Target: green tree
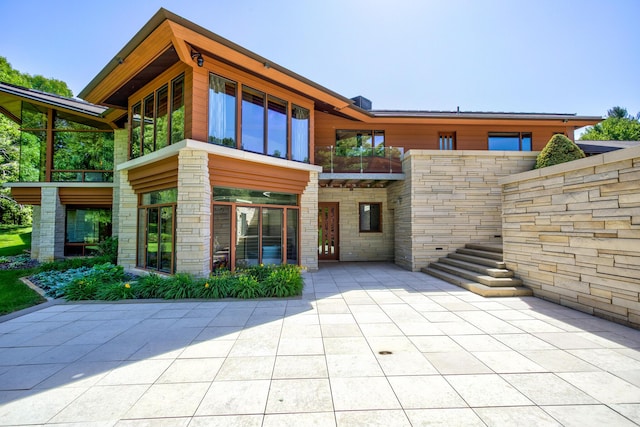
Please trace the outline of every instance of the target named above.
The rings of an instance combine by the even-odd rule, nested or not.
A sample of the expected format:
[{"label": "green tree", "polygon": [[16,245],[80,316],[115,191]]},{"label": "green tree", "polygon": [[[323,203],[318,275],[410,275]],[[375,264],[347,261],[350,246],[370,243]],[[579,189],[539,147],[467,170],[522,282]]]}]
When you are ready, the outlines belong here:
[{"label": "green tree", "polygon": [[584,152],[572,141],[564,135],[560,134],[555,134],[548,142],[543,149],[538,155],[536,159],[536,163],[534,169],[537,169],[584,158],[585,156]]},{"label": "green tree", "polygon": [[[21,136],[18,125],[0,113],[0,185],[4,183],[18,180],[18,165],[20,153],[20,140]],[[0,82],[21,86],[67,97],[73,96],[72,92],[68,87],[66,83],[60,80],[47,78],[40,75],[31,75],[14,69],[5,57],[0,56]],[[20,205],[11,198],[9,189],[0,187],[0,223],[7,224],[27,224],[31,222],[31,208]],[[29,153],[22,153],[28,156]]]},{"label": "green tree", "polygon": [[607,140],[630,141],[635,141],[640,140],[640,113],[635,117],[629,114],[627,110],[622,107],[616,106],[609,110],[606,119],[592,127],[587,128],[586,132],[581,135],[580,140]]}]

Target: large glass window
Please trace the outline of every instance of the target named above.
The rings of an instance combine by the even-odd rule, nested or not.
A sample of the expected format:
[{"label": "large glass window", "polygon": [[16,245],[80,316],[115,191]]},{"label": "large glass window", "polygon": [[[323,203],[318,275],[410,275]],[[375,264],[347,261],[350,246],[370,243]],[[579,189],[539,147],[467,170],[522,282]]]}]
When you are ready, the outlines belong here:
[{"label": "large glass window", "polygon": [[286,230],[286,260],[287,264],[298,264],[299,260],[298,255],[298,234],[299,214],[299,210],[295,209],[287,209],[287,216],[286,221],[287,225]]},{"label": "large glass window", "polygon": [[[238,147],[236,136],[240,125],[240,148],[247,151],[309,163],[309,148],[310,110],[291,104],[287,101],[250,87],[245,86],[214,74],[209,75],[209,142],[234,148]],[[240,110],[239,124],[236,116]],[[240,108],[236,105],[239,98]]]},{"label": "large glass window", "polygon": [[214,205],[213,210],[213,223],[212,270],[223,269],[230,268],[230,257],[231,239],[231,205]]},{"label": "large glass window", "polygon": [[155,132],[155,138],[156,144],[155,149],[158,150],[168,145],[168,86],[165,86],[158,90],[156,98],[156,109]]},{"label": "large glass window", "polygon": [[309,162],[309,140],[310,118],[310,113],[307,109],[294,105],[293,104],[292,109],[291,132],[292,160],[303,162]]},{"label": "large glass window", "polygon": [[171,138],[170,143],[173,144],[178,142],[184,139],[184,77],[180,76],[172,81],[172,92],[171,97],[172,101],[171,110],[171,116],[170,129]]},{"label": "large glass window", "polygon": [[130,158],[138,158],[141,154],[141,103],[139,102],[132,107],[131,124],[130,149]]},{"label": "large glass window", "polygon": [[382,224],[381,203],[359,203],[359,232],[382,232]]},{"label": "large glass window", "polygon": [[56,131],[54,135],[54,145],[52,181],[109,182],[113,181],[113,133]]},{"label": "large glass window", "polygon": [[21,132],[20,145],[19,176],[19,181],[24,182],[38,182],[45,181],[46,163],[46,131],[28,131],[24,130]]},{"label": "large glass window", "polygon": [[286,263],[297,264],[299,259],[299,209],[297,205],[298,196],[294,194],[221,187],[213,187],[213,216],[212,271],[220,268],[243,267],[260,264],[277,264]]},{"label": "large glass window", "polygon": [[[152,93],[147,95],[143,100],[134,104],[131,108],[130,158],[135,158],[148,154],[184,139],[184,76],[179,76]],[[169,112],[169,103],[171,103],[171,109]]]},{"label": "large glass window", "polygon": [[256,265],[260,262],[259,255],[260,209],[256,207],[238,206],[236,209],[236,251],[235,250],[236,266],[244,267],[252,265]]},{"label": "large glass window", "polygon": [[[22,101],[22,121],[20,145],[19,180],[24,182],[63,181],[87,181],[110,182],[113,178],[113,131],[105,124],[81,118],[56,110],[50,112]],[[53,139],[48,143],[48,135]],[[49,165],[47,158],[52,160]],[[48,121],[50,113],[52,120]]]},{"label": "large glass window", "polygon": [[531,151],[532,147],[532,135],[530,132],[526,133],[514,132],[493,132],[488,134],[488,149],[491,150],[520,151]]},{"label": "large glass window", "polygon": [[236,83],[213,74],[210,74],[209,107],[209,142],[230,147],[236,147]]},{"label": "large glass window", "polygon": [[360,130],[336,130],[336,156],[352,157],[365,156],[365,157],[376,156],[385,157],[384,131]]},{"label": "large glass window", "polygon": [[145,155],[155,151],[154,136],[154,95],[150,94],[143,102],[142,133],[142,154]]},{"label": "large glass window", "polygon": [[242,146],[243,150],[260,153],[264,153],[264,131],[265,127],[264,106],[265,95],[261,92],[243,86],[242,101]]},{"label": "large glass window", "polygon": [[287,102],[271,96],[269,96],[268,99],[267,119],[268,133],[267,154],[276,157],[287,158],[287,110],[288,106]]},{"label": "large glass window", "polygon": [[170,189],[146,193],[141,196],[141,202],[138,215],[138,267],[169,273],[175,272],[175,244],[174,240],[175,230],[175,215],[177,199],[177,189]]},{"label": "large glass window", "polygon": [[67,207],[66,212],[66,227],[64,252],[65,256],[81,255],[83,256],[94,255],[97,251],[97,244],[111,235],[112,213],[111,209],[91,208],[83,208]]}]

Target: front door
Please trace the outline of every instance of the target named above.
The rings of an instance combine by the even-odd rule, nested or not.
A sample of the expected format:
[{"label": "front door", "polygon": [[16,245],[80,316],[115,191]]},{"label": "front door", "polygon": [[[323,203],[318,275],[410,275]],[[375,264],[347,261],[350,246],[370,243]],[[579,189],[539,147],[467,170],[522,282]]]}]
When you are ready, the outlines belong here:
[{"label": "front door", "polygon": [[339,258],[339,249],[338,217],[339,203],[318,203],[319,210],[318,215],[318,246],[319,250],[318,257],[319,260],[330,260],[337,261]]}]

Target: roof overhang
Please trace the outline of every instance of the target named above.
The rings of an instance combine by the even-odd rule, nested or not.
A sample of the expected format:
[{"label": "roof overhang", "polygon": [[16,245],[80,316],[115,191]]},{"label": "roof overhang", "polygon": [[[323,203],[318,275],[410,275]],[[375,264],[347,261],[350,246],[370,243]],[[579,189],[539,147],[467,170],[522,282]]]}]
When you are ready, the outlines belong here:
[{"label": "roof overhang", "polygon": [[488,113],[468,112],[364,110],[355,105],[353,101],[240,46],[192,22],[161,8],[107,64],[98,74],[80,93],[80,97],[94,103],[109,105],[126,111],[126,99],[137,90],[174,64],[180,62],[194,69],[197,65],[190,54],[194,51],[202,55],[205,61],[212,59],[218,60],[312,100],[316,110],[365,123],[396,123],[403,124],[436,122],[440,124],[482,124],[491,123],[508,125],[534,122],[541,125],[554,125],[563,124],[567,127],[578,128],[595,124],[601,121],[601,117],[565,114],[511,113]]},{"label": "roof overhang", "polygon": [[196,51],[203,55],[206,62],[207,58],[218,59],[289,90],[300,94],[314,101],[317,109],[328,110],[332,113],[355,119],[365,120],[371,116],[365,111],[353,106],[353,101],[315,83],[204,28],[166,10],[162,7],[143,27],[107,64],[98,74],[80,93],[80,97],[94,103],[107,105],[121,109],[127,109],[126,101],[129,96],[174,64],[180,61],[191,67],[198,66],[191,56],[191,50]]},{"label": "roof overhang", "polygon": [[20,125],[21,121],[22,102],[25,101],[39,107],[55,109],[64,115],[72,116],[75,121],[97,127],[102,128],[113,128],[114,126],[110,119],[113,118],[113,111],[105,107],[89,103],[78,99],[65,97],[36,90],[0,82],[0,112],[12,120]]}]

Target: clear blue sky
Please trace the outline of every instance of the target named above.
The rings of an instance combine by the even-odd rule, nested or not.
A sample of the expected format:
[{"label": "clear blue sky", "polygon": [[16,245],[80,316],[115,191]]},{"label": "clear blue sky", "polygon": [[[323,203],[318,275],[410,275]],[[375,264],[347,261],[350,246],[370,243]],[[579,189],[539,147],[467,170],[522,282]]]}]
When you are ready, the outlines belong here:
[{"label": "clear blue sky", "polygon": [[100,1],[0,0],[0,53],[19,71],[64,80],[76,95],[161,7],[165,8],[326,87],[348,97],[363,95],[371,99],[375,109],[446,110],[522,112],[549,112],[604,115],[611,106],[621,105],[634,114],[640,112],[640,0],[305,0],[234,0]]}]

